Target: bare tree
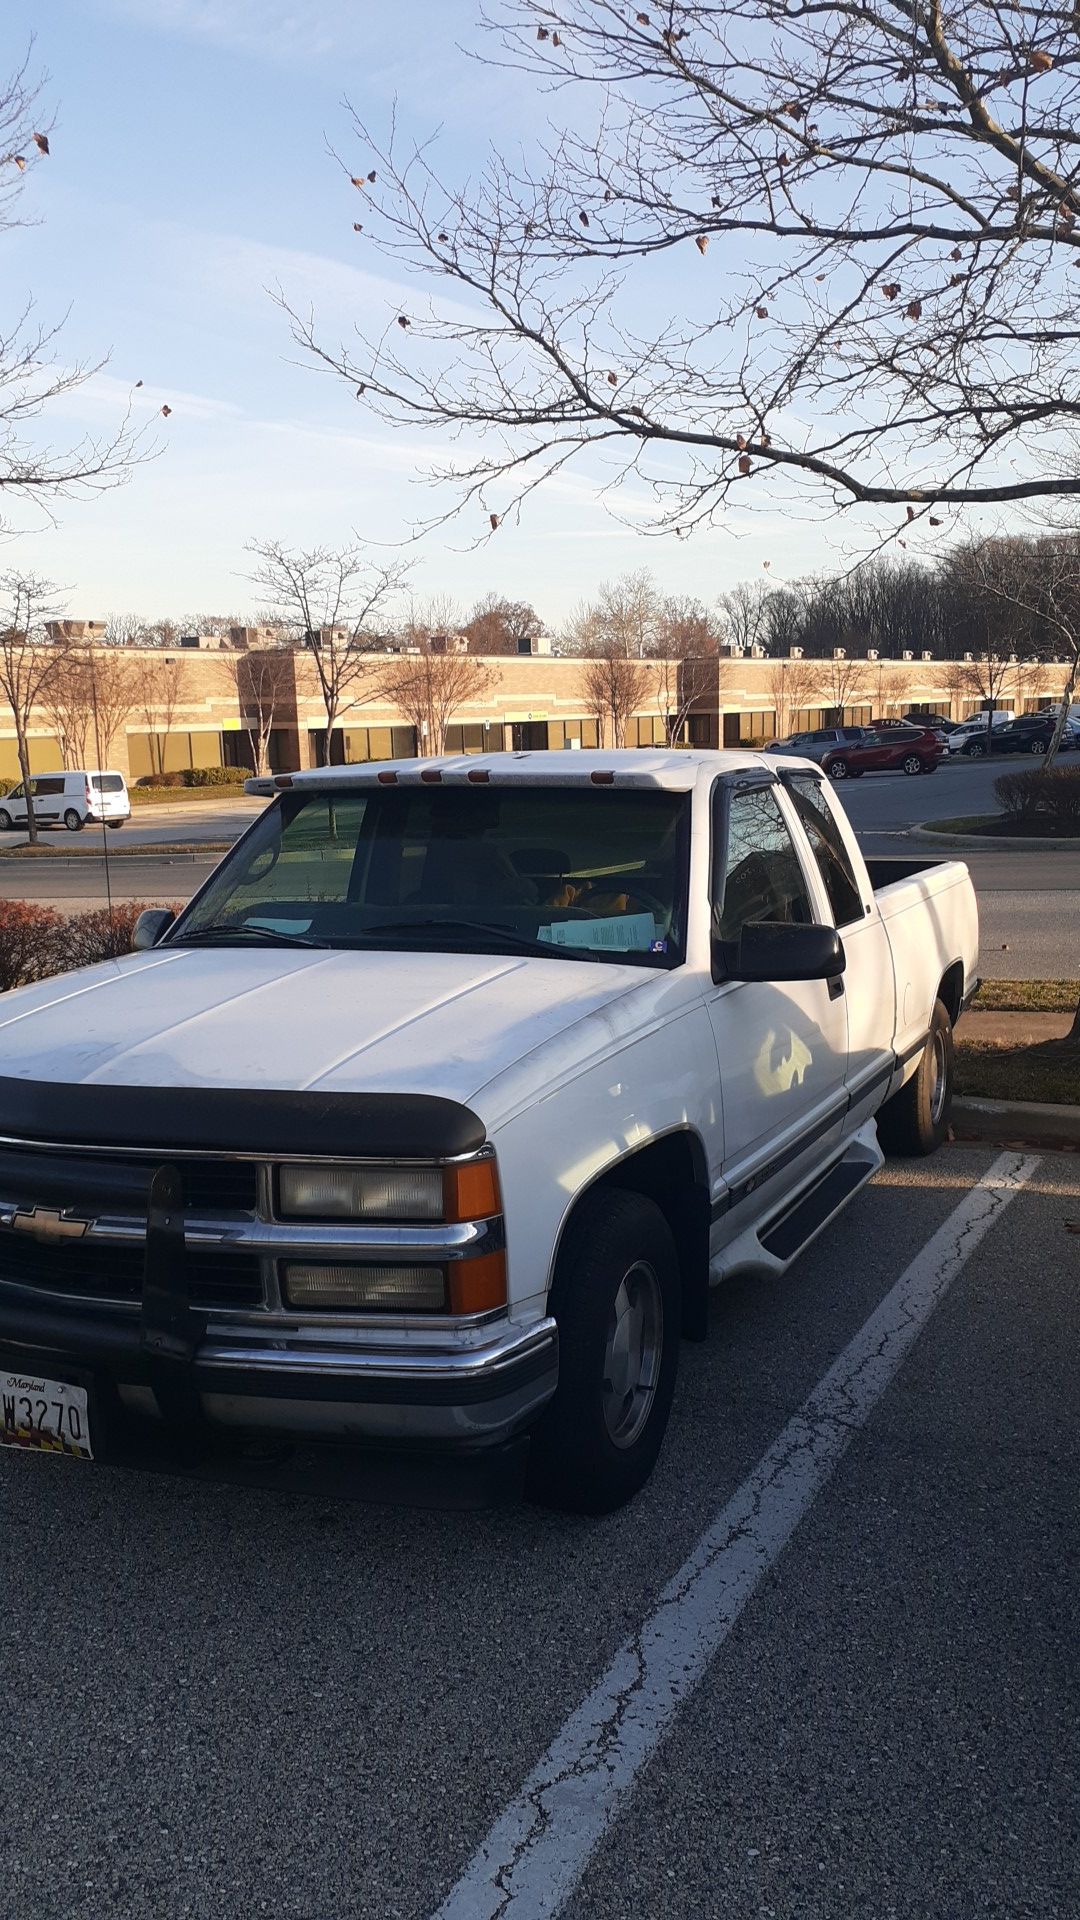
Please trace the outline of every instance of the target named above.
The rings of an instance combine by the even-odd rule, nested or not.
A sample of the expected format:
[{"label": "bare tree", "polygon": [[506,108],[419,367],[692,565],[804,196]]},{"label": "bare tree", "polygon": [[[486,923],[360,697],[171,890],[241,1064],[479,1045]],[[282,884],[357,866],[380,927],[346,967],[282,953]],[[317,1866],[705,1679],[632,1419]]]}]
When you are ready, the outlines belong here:
[{"label": "bare tree", "polygon": [[87,766],[86,747],[91,719],[91,699],[87,662],[79,647],[68,645],[58,650],[53,667],[42,690],[40,703],[59,744],[63,766],[68,770]]},{"label": "bare tree", "polygon": [[0,691],[13,714],[18,760],[26,799],[28,839],[32,845],[38,842],[38,830],[30,784],[31,776],[28,739],[33,711],[44,705],[52,679],[64,657],[64,649],[48,641],[44,623],[54,615],[56,587],[39,577],[12,572],[0,578],[0,605],[4,606],[0,622]]},{"label": "bare tree", "polygon": [[836,724],[842,724],[845,710],[854,705],[863,703],[870,693],[871,681],[866,660],[850,658],[845,655],[820,662],[817,670],[819,687],[823,701],[836,715]]},{"label": "bare tree", "polygon": [[769,632],[767,604],[773,590],[761,581],[742,581],[720,597],[719,605],[726,625],[727,637],[731,644],[749,652],[753,646],[769,644]]},{"label": "bare tree", "polygon": [[573,657],[590,655],[596,651],[601,639],[598,614],[596,604],[583,599],[571,611],[560,632],[560,643],[563,654]]},{"label": "bare tree", "polygon": [[93,739],[95,757],[99,768],[107,769],[114,743],[136,706],[144,678],[144,663],[128,657],[120,649],[87,649],[85,661],[90,721],[89,736]]},{"label": "bare tree", "polygon": [[[1029,629],[1040,628],[1063,650],[1067,665],[1058,718],[1044,764],[1048,769],[1059,751],[1080,666],[1080,529],[1069,529],[1033,540],[998,537],[969,545],[960,556],[960,572],[973,594],[1004,615],[1007,629],[1022,621]],[[1018,685],[1018,662],[998,656],[988,650],[984,658],[972,664],[971,675],[992,710],[1010,680]]]},{"label": "bare tree", "polygon": [[648,669],[638,660],[628,657],[617,639],[610,637],[584,665],[581,676],[581,691],[591,713],[596,717],[601,734],[609,733],[611,743],[616,749],[624,746],[629,720],[644,697],[649,683]]},{"label": "bare tree", "polygon": [[700,601],[687,597],[671,597],[662,603],[657,627],[658,665],[658,690],[669,745],[676,745],[681,738],[688,716],[699,701],[717,693],[721,679],[719,651],[721,634],[719,626]]},{"label": "bare tree", "polygon": [[106,644],[113,647],[133,646],[150,644],[149,637],[149,624],[139,615],[132,613],[113,613],[108,616],[105,626],[104,639]]},{"label": "bare tree", "polygon": [[[104,367],[105,361],[77,363],[57,352],[60,326],[36,321],[31,299],[0,328],[0,502],[27,499],[51,513],[52,503],[66,496],[119,484],[127,478],[132,466],[151,450],[132,429],[129,411],[113,432],[102,438],[86,437],[64,450],[46,445],[35,426],[44,412],[83,386]],[[51,127],[40,106],[40,87],[31,79],[28,58],[0,86],[0,234],[21,225],[19,202],[33,170],[49,158]]]},{"label": "bare tree", "polygon": [[817,662],[799,659],[779,658],[772,662],[766,673],[766,692],[774,710],[777,738],[784,738],[791,732],[795,715],[820,699],[820,682]]},{"label": "bare tree", "polygon": [[[365,236],[393,256],[397,273],[425,272],[457,299],[441,313],[408,312],[351,351],[322,344],[310,322],[294,315],[297,336],[386,417],[462,433],[490,428],[486,449],[453,469],[464,500],[498,519],[578,454],[600,446],[638,467],[658,490],[665,522],[683,530],[712,518],[731,500],[788,491],[838,505],[862,502],[912,510],[1078,494],[1075,295],[1067,277],[1080,249],[1080,78],[1071,10],[1006,8],[992,0],[896,7],[888,0],[799,8],[787,0],[704,0],[626,7],[609,0],[507,0],[488,24],[492,56],[534,73],[550,98],[585,93],[534,156],[494,157],[474,184],[456,189],[435,174],[430,145],[379,144],[357,120],[353,131],[376,184],[366,199]],[[642,325],[655,289],[655,261],[680,248],[697,261],[702,295],[661,326]]]},{"label": "bare tree", "polygon": [[475,653],[489,656],[516,655],[544,631],[543,623],[529,602],[511,600],[495,594],[489,594],[477,603],[463,629],[469,639],[470,649]]},{"label": "bare tree", "polygon": [[643,658],[656,653],[659,649],[663,602],[648,569],[640,569],[617,580],[602,583],[596,603],[597,624],[603,647],[619,648],[627,658]]},{"label": "bare tree", "polygon": [[279,648],[254,648],[224,655],[223,667],[230,686],[234,691],[250,745],[253,769],[258,775],[270,772],[270,735],[286,712],[295,714],[296,681],[295,676],[297,654],[294,648],[286,646]]},{"label": "bare tree", "polygon": [[158,775],[164,774],[168,738],[174,729],[176,717],[185,695],[185,677],[183,665],[179,660],[163,657],[141,661],[138,677],[138,709],[147,729],[150,744],[152,771]]},{"label": "bare tree", "polygon": [[343,548],[289,549],[280,541],[252,542],[247,549],[256,562],[254,580],[272,617],[282,622],[298,646],[305,647],[313,660],[326,713],[326,730],[322,759],[329,765],[332,735],[343,712],[355,703],[361,689],[371,681],[370,629],[377,617],[384,616],[393,597],[407,578],[408,567],[400,562],[381,565],[371,562],[358,544]]},{"label": "bare tree", "polygon": [[435,651],[430,636],[423,639],[417,652],[388,657],[376,676],[373,692],[403,713],[415,729],[419,757],[445,753],[446,730],[457,712],[468,703],[479,700],[491,683],[491,671],[476,657],[468,653]]}]

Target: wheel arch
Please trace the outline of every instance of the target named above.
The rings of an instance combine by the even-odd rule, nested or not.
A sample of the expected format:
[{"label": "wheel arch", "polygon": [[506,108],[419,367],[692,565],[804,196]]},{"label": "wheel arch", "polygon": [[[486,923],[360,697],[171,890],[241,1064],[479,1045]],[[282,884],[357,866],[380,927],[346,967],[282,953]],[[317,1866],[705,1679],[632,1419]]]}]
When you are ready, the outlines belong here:
[{"label": "wheel arch", "polygon": [[958,959],[946,969],[939,984],[936,997],[941,1000],[949,1014],[951,1023],[955,1026],[962,1010],[964,990],[964,963]]},{"label": "wheel arch", "polygon": [[707,1154],[700,1136],[687,1125],[660,1134],[605,1166],[576,1194],[562,1221],[552,1256],[549,1291],[574,1222],[584,1201],[606,1188],[638,1193],[654,1202],[670,1227],[678,1254],[682,1293],[682,1333],[688,1339],[703,1340],[706,1334],[709,1279],[710,1195]]}]

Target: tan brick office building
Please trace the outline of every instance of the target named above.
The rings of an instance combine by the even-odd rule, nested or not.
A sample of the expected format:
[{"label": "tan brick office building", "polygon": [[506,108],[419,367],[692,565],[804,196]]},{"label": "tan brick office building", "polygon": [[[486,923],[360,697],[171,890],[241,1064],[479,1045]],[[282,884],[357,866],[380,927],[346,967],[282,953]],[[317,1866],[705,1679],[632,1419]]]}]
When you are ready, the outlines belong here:
[{"label": "tan brick office building", "polygon": [[[125,657],[146,664],[147,684],[162,660],[174,662],[171,713],[161,714],[138,697],[119,725],[106,758],[133,781],[149,778],[162,761],[166,771],[222,765],[254,766],[251,729],[258,715],[245,709],[244,674],[235,664],[244,654],[214,641],[193,639],[169,650],[124,648]],[[611,743],[585,697],[583,663],[578,659],[533,655],[488,660],[491,682],[481,699],[458,710],[448,731],[447,750],[556,749]],[[777,684],[787,666],[773,659],[722,655],[707,671],[705,688],[694,701],[682,734],[691,744],[716,747],[773,738],[779,726],[788,731],[829,723],[837,714],[828,701],[829,662],[799,662],[799,678],[806,680],[808,668],[820,682],[797,708]],[[960,690],[956,662],[905,659],[866,661],[858,697],[844,709],[844,718],[855,725],[917,708],[959,719],[979,710],[981,702],[969,689]],[[269,752],[275,771],[318,764],[326,722],[313,659],[301,652],[288,655],[283,688],[275,704]],[[333,759],[355,761],[411,756],[417,752],[416,733],[403,714],[376,700],[365,700],[361,687],[332,744]],[[648,689],[628,727],[627,746],[664,743],[673,675],[656,662],[646,662]],[[1064,681],[1066,669],[1052,664],[1037,675],[1018,665],[1016,689],[1001,697],[1018,710],[1048,704]],[[56,770],[64,764],[56,726],[45,705],[33,715],[29,750],[33,772]],[[0,783],[18,778],[14,723],[10,711],[0,702]],[[96,622],[64,622],[68,635],[97,654],[101,628]]]}]

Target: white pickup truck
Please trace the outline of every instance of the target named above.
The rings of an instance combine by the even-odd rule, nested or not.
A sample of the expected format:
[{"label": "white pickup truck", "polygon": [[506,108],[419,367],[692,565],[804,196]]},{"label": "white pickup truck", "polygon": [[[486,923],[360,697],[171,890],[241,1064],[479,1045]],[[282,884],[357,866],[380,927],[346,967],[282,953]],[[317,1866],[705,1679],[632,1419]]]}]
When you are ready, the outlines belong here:
[{"label": "white pickup truck", "polygon": [[864,862],[847,819],[817,766],[750,752],[521,753],[330,769],[249,782],[270,803],[181,914],[144,914],[132,956],[10,993],[0,1004],[0,1443],[114,1459],[150,1458],[156,1435],[250,1443],[306,1437],[433,1456],[513,1457],[537,1499],[593,1512],[615,1508],[643,1484],[658,1454],[672,1403],[681,1338],[705,1337],[709,1288],[739,1270],[783,1271],[882,1164],[881,1146],[925,1154],[942,1140],[949,1111],[954,1026],[975,986],[978,912],[961,862]]}]

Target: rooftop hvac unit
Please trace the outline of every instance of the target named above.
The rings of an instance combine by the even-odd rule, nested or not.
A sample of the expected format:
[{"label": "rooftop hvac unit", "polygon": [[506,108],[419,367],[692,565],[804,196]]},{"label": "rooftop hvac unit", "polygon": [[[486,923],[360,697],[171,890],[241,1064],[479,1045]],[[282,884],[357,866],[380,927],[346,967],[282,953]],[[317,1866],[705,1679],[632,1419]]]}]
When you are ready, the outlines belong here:
[{"label": "rooftop hvac unit", "polygon": [[965,652],[963,655],[963,662],[970,664],[973,660],[973,655],[969,652]]},{"label": "rooftop hvac unit", "polygon": [[804,658],[804,650],[800,647],[792,647],[789,651],[789,658],[795,660]]},{"label": "rooftop hvac unit", "polygon": [[921,654],[921,660],[924,662],[928,662],[932,661],[933,657],[932,653],[929,651],[923,651]]},{"label": "rooftop hvac unit", "polygon": [[753,645],[750,650],[750,657],[754,659],[762,659],[766,658],[766,649],[759,645]]},{"label": "rooftop hvac unit", "polygon": [[901,659],[906,662],[911,662],[913,659],[913,653],[909,650],[904,650],[901,655]]},{"label": "rooftop hvac unit", "polygon": [[880,657],[879,650],[871,648],[867,650],[867,654],[866,656],[869,661],[877,661]]},{"label": "rooftop hvac unit", "polygon": [[833,651],[832,656],[834,660],[842,660],[846,658],[846,650],[842,648],[835,648]]}]

